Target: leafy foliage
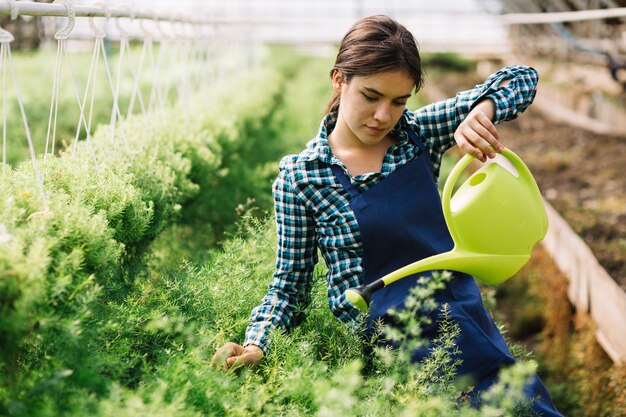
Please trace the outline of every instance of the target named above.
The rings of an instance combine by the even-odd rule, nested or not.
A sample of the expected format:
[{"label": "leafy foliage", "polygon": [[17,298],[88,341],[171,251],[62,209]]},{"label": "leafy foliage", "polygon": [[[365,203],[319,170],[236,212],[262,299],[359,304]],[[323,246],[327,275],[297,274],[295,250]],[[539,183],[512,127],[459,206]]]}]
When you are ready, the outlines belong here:
[{"label": "leafy foliage", "polygon": [[[20,415],[23,408],[56,410],[53,414],[71,408],[72,397],[62,400],[53,393],[79,388],[103,395],[111,383],[103,375],[131,384],[140,381],[136,375],[149,357],[145,356],[145,346],[160,346],[164,342],[151,331],[144,347],[131,326],[119,323],[133,344],[120,345],[107,338],[116,322],[109,319],[123,300],[147,279],[146,258],[150,244],[163,230],[180,221],[186,207],[200,205],[203,211],[210,212],[217,227],[235,217],[234,200],[228,204],[219,198],[221,180],[236,184],[228,173],[236,162],[225,158],[222,149],[227,143],[234,149],[244,142],[250,147],[266,139],[264,123],[270,123],[275,108],[272,104],[281,87],[281,76],[274,70],[255,72],[231,82],[248,90],[255,99],[246,96],[225,100],[219,108],[202,106],[203,102],[221,100],[228,88],[195,99],[206,112],[188,118],[176,107],[149,118],[138,117],[129,121],[126,128],[133,133],[126,144],[109,142],[109,128],[103,127],[94,134],[94,160],[85,143],[80,143],[75,157],[67,154],[39,159],[46,192],[45,203],[39,193],[32,164],[24,163],[8,172],[0,183],[0,190],[6,198],[0,201],[0,222],[2,233],[0,245],[0,352],[2,379],[0,409],[5,413]],[[251,169],[236,178],[241,182],[253,174],[258,162],[250,158]],[[138,326],[144,326],[151,317],[138,318]]]}]

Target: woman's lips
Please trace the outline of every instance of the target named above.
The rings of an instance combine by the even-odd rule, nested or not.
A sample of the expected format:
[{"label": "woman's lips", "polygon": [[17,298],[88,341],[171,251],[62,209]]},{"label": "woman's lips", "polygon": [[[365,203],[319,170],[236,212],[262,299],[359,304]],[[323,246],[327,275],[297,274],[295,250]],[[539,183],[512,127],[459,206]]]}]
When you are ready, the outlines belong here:
[{"label": "woman's lips", "polygon": [[372,127],[370,126],[366,126],[372,134],[379,135],[385,132],[385,129],[383,128]]}]

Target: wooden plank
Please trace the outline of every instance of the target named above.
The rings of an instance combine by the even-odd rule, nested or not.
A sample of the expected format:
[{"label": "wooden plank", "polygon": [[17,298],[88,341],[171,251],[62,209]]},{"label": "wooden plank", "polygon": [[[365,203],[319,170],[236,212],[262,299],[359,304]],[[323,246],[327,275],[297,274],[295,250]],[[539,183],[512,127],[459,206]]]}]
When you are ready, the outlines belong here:
[{"label": "wooden plank", "polygon": [[585,312],[589,311],[597,329],[596,336],[599,343],[610,357],[617,363],[626,363],[626,294],[599,263],[591,250],[547,201],[544,201],[547,209],[550,227],[542,244],[552,257],[558,267],[569,280],[568,296],[571,302],[579,309]]},{"label": "wooden plank", "polygon": [[626,363],[626,294],[606,271],[598,264],[594,267],[591,291],[591,315],[597,328],[598,341],[603,347],[609,356],[616,362]]}]

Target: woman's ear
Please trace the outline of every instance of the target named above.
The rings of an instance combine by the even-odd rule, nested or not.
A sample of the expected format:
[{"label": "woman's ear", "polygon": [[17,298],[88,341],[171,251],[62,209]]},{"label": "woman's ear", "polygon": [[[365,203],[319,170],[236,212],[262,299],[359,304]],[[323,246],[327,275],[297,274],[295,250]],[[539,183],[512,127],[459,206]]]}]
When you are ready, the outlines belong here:
[{"label": "woman's ear", "polygon": [[336,93],[340,93],[344,82],[343,76],[339,70],[335,69],[332,74],[331,78],[332,82],[333,90]]}]

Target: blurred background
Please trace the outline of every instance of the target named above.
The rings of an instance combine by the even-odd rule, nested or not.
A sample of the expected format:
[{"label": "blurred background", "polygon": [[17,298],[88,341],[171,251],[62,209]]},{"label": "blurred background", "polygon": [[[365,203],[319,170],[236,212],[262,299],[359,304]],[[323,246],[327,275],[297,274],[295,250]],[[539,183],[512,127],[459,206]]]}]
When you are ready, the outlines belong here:
[{"label": "blurred background", "polygon": [[[269,61],[278,61],[293,82],[284,99],[298,120],[289,125],[295,137],[288,151],[296,151],[315,133],[330,91],[326,81],[341,37],[356,20],[367,15],[384,14],[395,18],[413,33],[419,45],[427,75],[426,85],[410,103],[413,108],[452,96],[457,92],[473,87],[505,65],[529,65],[539,70],[540,80],[534,104],[523,116],[498,128],[504,143],[521,156],[533,172],[549,209],[551,229],[543,244],[536,248],[530,263],[516,278],[495,289],[483,288],[485,299],[498,320],[508,323],[507,337],[532,351],[540,364],[540,371],[559,407],[568,416],[626,416],[626,320],[626,133],[626,0],[414,0],[165,0],[105,1],[108,11],[124,17],[106,19],[103,4],[74,0],[73,6],[92,8],[95,24],[104,30],[106,54],[113,63],[121,61],[120,47],[123,37],[129,39],[131,48],[125,58],[132,68],[113,74],[124,79],[118,100],[128,116],[140,114],[139,106],[128,105],[142,92],[150,108],[156,80],[168,79],[159,92],[166,101],[184,98],[189,93],[185,78],[203,79],[211,90],[240,70],[267,66]],[[18,13],[30,1],[0,2],[0,25],[15,38],[11,44],[30,121],[36,154],[46,151],[51,115],[50,104],[58,42],[53,35],[68,23],[57,3],[54,13]],[[79,86],[89,86],[90,56],[94,46],[94,30],[87,18],[78,18],[65,46],[71,54]],[[62,73],[57,150],[87,135],[79,130],[79,115],[68,74]],[[23,136],[19,110],[13,101],[4,127],[14,139],[8,146],[7,163],[16,165],[31,158]],[[92,127],[113,121],[111,90],[101,72]],[[154,53],[155,64],[142,67],[143,57]],[[9,91],[4,103],[12,102],[16,93]],[[459,157],[452,150],[448,168]]]}]

